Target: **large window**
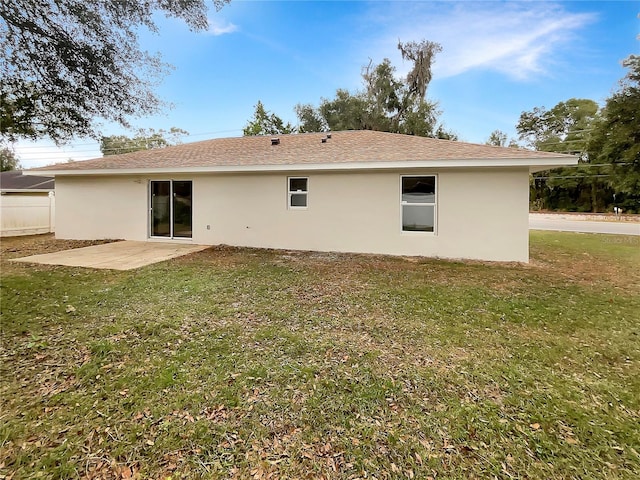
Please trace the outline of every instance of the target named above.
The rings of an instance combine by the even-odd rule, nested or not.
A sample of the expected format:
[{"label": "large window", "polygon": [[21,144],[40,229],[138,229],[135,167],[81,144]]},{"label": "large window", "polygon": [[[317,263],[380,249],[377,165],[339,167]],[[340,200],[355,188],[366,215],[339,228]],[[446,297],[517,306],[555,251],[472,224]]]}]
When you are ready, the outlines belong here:
[{"label": "large window", "polygon": [[436,176],[402,176],[401,182],[402,231],[423,232],[435,232],[436,206]]},{"label": "large window", "polygon": [[288,204],[289,208],[298,209],[308,207],[308,177],[288,177]]}]

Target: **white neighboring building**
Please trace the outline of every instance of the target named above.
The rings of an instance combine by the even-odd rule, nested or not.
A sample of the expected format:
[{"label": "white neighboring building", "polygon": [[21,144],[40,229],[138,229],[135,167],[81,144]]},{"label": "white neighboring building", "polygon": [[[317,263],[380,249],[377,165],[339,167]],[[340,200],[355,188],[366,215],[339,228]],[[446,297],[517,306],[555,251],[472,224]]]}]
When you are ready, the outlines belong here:
[{"label": "white neighboring building", "polygon": [[23,175],[22,171],[10,171],[0,173],[0,237],[47,233],[55,231],[55,198],[54,194],[55,184],[54,179],[30,175]]},{"label": "white neighboring building", "polygon": [[338,132],[231,138],[224,138],[52,166],[30,171],[31,174],[55,176],[58,207],[56,237],[68,239],[123,239],[147,241],[169,241],[304,250],[331,251],[528,262],[529,172],[578,163],[574,156],[370,131]]}]

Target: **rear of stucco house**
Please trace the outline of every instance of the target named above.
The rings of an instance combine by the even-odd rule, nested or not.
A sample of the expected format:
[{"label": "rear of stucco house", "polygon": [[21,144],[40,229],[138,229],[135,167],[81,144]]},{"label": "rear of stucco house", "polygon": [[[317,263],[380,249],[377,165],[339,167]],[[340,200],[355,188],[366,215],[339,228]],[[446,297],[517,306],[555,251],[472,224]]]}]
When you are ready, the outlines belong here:
[{"label": "rear of stucco house", "polygon": [[285,249],[365,253],[528,262],[528,212],[529,172],[577,162],[576,157],[370,131],[342,132],[218,139],[49,167],[39,170],[39,174],[55,176],[57,208],[56,237],[66,239],[123,239],[143,241],[169,241]]}]

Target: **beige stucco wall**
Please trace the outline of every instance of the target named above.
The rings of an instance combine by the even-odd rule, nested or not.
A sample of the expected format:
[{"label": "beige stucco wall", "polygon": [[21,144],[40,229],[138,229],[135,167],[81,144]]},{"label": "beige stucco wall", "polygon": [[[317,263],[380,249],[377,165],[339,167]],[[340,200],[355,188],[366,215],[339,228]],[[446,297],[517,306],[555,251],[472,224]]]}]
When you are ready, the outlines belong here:
[{"label": "beige stucco wall", "polygon": [[[287,209],[287,174],[227,174],[172,177],[172,179],[193,179],[193,243],[309,250],[414,255],[508,261],[528,261],[528,169],[509,170],[487,169],[472,171],[449,170],[443,171],[414,170],[403,174],[436,174],[438,178],[437,233],[401,232],[400,172],[337,173],[297,172],[294,176],[309,176],[308,208],[304,210]],[[144,241],[148,236],[148,178],[56,178],[58,211],[57,234],[60,238],[121,238]]]},{"label": "beige stucco wall", "polygon": [[64,239],[123,239],[144,241],[147,237],[147,211],[148,207],[147,194],[147,183],[145,179],[129,177],[71,177],[58,176],[56,180],[56,237]]}]

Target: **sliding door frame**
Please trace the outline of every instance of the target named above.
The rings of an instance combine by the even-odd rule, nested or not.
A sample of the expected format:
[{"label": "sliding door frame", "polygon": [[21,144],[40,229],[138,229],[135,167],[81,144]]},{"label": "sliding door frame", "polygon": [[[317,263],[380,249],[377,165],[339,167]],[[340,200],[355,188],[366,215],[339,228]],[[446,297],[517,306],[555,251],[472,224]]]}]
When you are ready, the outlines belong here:
[{"label": "sliding door frame", "polygon": [[[187,180],[159,179],[149,180],[148,187],[148,237],[152,239],[192,240],[192,231],[188,236],[184,235],[175,236],[175,213],[175,209],[176,198],[174,184],[177,182],[187,182],[191,185],[190,210],[190,225],[192,230],[193,225],[193,211],[192,207],[193,193],[193,180]],[[169,188],[169,193],[167,202],[169,230],[168,235],[160,235],[155,233],[154,222],[154,184],[160,184],[162,183],[168,184]]]}]

